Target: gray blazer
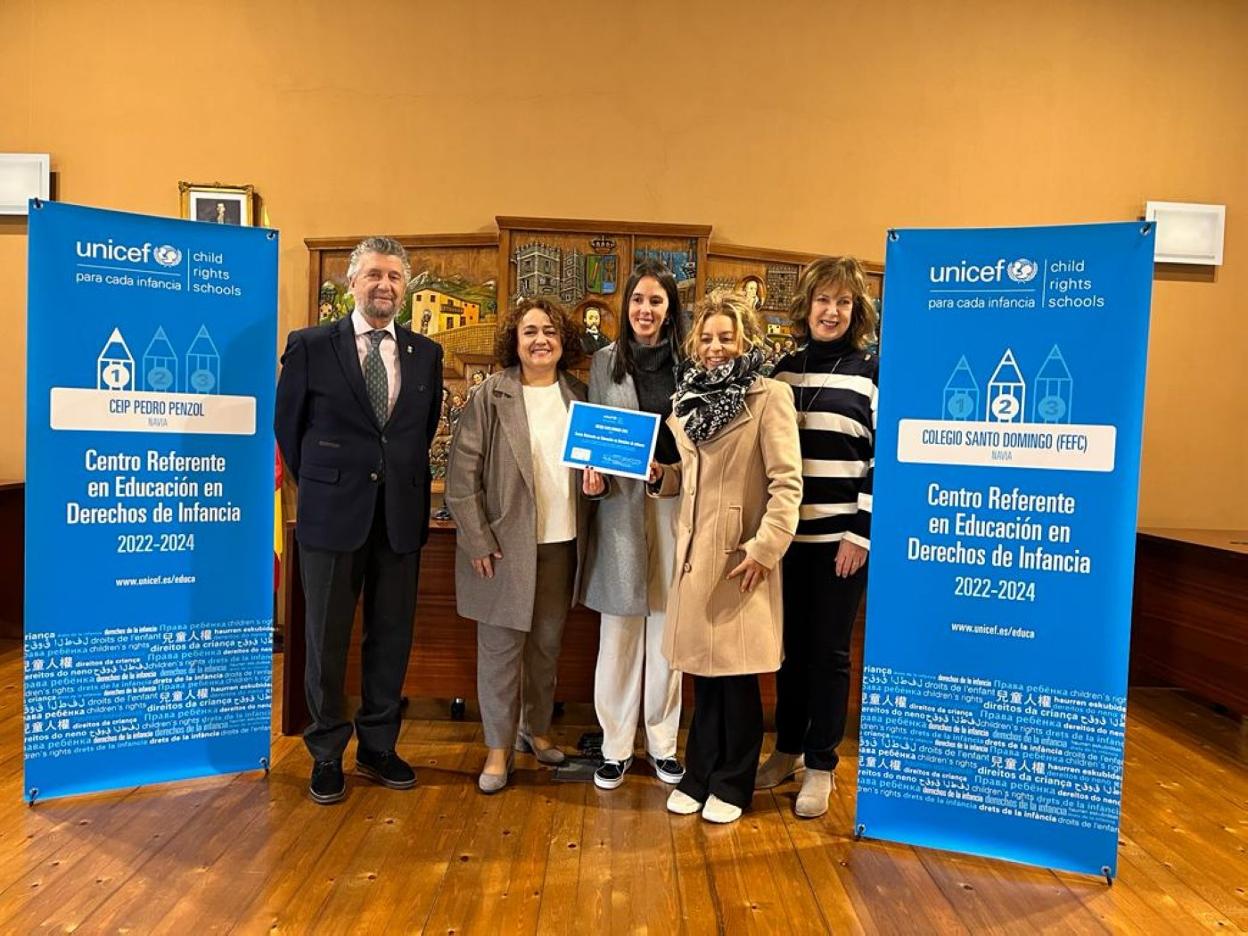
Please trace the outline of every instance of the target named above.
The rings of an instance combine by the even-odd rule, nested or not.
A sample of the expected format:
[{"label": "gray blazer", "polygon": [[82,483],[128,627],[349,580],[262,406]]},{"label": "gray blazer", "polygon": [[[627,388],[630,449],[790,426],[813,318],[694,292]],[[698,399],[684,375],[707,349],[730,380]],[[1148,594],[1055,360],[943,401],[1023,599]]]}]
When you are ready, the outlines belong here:
[{"label": "gray blazer", "polygon": [[[531,627],[536,585],[537,520],[529,430],[518,366],[491,375],[470,398],[460,417],[449,454],[444,501],[458,527],[455,576],[458,613],[463,617],[527,633]],[[570,608],[578,591],[586,545],[590,508],[589,500],[581,495],[577,476],[577,579],[568,600]],[[574,377],[561,373],[559,379],[564,401],[585,400],[586,386]],[[484,578],[475,572],[471,560],[498,551],[504,558],[494,561],[494,578]]]},{"label": "gray blazer", "polygon": [[[633,479],[613,477],[606,496],[598,502],[590,527],[582,585],[582,602],[591,609],[620,616],[644,616],[649,614],[647,581],[648,553],[644,522],[644,483]],[[609,406],[637,410],[639,406],[634,380],[628,373],[621,383],[613,383],[611,375],[616,345],[612,343],[592,356],[588,402]]]}]

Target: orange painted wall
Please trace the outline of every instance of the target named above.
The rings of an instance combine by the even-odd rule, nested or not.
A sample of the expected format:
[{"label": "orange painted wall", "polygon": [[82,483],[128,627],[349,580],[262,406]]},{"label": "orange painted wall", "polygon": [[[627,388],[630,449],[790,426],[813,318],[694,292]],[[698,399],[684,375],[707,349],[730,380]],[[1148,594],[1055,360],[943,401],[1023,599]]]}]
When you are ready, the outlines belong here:
[{"label": "orange painted wall", "polygon": [[[1248,239],[1237,235],[1248,199],[1248,6],[1235,0],[1012,3],[983,1],[844,3],[827,0],[698,3],[428,2],[115,2],[0,0],[0,151],[50,151],[62,201],[176,215],[178,180],[254,182],[282,236],[280,301],[283,333],[303,320],[307,275],[303,237],[376,232],[452,232],[490,229],[495,214],[712,222],[717,240],[881,258],[888,226],[1058,223],[1135,218],[1148,198],[1226,203],[1229,208],[1225,266],[1203,281],[1160,276],[1154,291],[1140,520],[1143,525],[1248,528],[1245,409],[1248,399]],[[0,221],[0,316],[8,336],[0,345],[0,477],[23,477],[25,223]]]}]

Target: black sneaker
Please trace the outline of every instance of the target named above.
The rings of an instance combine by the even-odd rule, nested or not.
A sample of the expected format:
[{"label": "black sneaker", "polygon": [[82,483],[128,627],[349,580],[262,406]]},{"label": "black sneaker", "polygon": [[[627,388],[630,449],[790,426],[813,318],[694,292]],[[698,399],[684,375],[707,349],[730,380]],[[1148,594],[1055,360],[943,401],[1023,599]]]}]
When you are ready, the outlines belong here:
[{"label": "black sneaker", "polygon": [[398,756],[394,750],[378,752],[361,747],[357,749],[356,772],[373,781],[391,789],[411,789],[416,783],[416,775],[411,766]]},{"label": "black sneaker", "polygon": [[309,788],[310,797],[318,804],[327,805],[339,802],[345,798],[346,792],[345,780],[340,759],[314,762]]},{"label": "black sneaker", "polygon": [[614,789],[621,785],[626,773],[633,763],[633,758],[630,756],[622,761],[607,759],[595,772],[593,777],[594,783],[598,788],[606,790]]},{"label": "black sneaker", "polygon": [[673,757],[657,759],[651,756],[650,761],[658,778],[664,783],[674,785],[680,783],[685,775],[685,769],[677,758]]}]

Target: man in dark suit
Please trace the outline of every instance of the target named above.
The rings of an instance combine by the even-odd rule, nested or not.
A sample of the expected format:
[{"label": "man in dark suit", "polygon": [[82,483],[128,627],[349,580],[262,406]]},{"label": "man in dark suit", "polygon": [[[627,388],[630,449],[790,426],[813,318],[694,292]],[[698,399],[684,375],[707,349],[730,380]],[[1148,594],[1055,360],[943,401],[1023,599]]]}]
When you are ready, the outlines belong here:
[{"label": "man in dark suit", "polygon": [[394,751],[399,729],[401,692],[410,651],[421,546],[428,537],[430,488],[429,449],[438,425],[442,395],[442,348],[393,321],[403,303],[411,268],[404,247],[388,237],[369,237],[355,247],[346,274],[355,305],[351,317],[290,333],[277,390],[275,429],[280,450],[298,486],[297,535],[306,608],[306,696],[312,722],[304,737],[315,762],[310,783],[311,798],[325,805],[345,797],[342,756],[353,730],[345,711],[344,678],[355,607],[363,590],[362,703],[353,721],[358,740],[357,772],[390,788],[405,789],[415,785],[415,771]]}]

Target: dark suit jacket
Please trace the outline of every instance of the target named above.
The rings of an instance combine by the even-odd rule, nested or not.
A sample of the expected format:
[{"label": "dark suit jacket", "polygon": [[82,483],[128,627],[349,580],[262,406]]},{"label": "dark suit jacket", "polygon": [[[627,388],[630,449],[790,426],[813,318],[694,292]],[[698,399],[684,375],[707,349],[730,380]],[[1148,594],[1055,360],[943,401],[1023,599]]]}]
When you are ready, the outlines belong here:
[{"label": "dark suit jacket", "polygon": [[428,538],[431,475],[427,457],[438,424],[442,394],[442,348],[434,342],[396,324],[400,379],[399,394],[386,424],[379,427],[370,406],[350,316],[339,321],[291,332],[283,358],[276,396],[275,432],[280,450],[298,486],[297,531],[298,543],[317,550],[350,551],[363,546],[372,525],[379,483],[385,485],[385,521],[391,547],[400,554],[418,550]]}]

